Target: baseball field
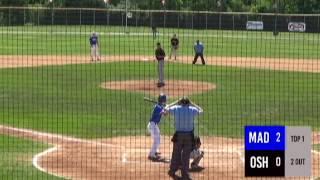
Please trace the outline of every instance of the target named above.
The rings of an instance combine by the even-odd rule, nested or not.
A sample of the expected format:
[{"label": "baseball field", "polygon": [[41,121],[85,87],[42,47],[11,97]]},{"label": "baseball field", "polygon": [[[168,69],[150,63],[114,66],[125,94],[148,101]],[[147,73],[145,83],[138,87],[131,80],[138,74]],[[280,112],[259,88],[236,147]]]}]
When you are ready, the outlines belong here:
[{"label": "baseball field", "polygon": [[[231,31],[215,30],[200,30],[159,28],[158,38],[153,39],[150,28],[142,27],[129,27],[126,33],[124,27],[86,26],[0,26],[0,134],[0,178],[13,179],[54,179],[58,178],[85,179],[160,179],[169,178],[166,174],[169,164],[149,162],[146,158],[151,145],[151,139],[147,134],[146,126],[149,120],[153,105],[143,100],[145,96],[153,98],[162,91],[169,95],[169,103],[186,94],[204,109],[204,114],[197,120],[196,131],[203,139],[203,149],[206,155],[200,164],[206,168],[201,172],[191,174],[196,179],[205,179],[209,177],[229,179],[240,179],[244,178],[243,165],[243,126],[248,125],[270,125],[311,126],[314,133],[313,138],[314,145],[312,179],[320,176],[318,145],[320,141],[319,136],[320,71],[319,54],[320,34],[282,33],[278,36],[273,36],[271,32]],[[156,63],[153,56],[156,42],[161,42],[168,56],[170,49],[170,37],[175,33],[180,39],[181,43],[178,60],[167,60],[165,66],[165,78],[168,82],[164,88],[156,88],[157,72]],[[162,137],[161,152],[169,159],[172,146],[170,138],[174,131],[172,117],[166,117],[160,125]],[[89,37],[93,30],[100,35],[102,62],[90,62]],[[193,54],[193,44],[198,39],[204,43],[207,66],[191,65]]]}]

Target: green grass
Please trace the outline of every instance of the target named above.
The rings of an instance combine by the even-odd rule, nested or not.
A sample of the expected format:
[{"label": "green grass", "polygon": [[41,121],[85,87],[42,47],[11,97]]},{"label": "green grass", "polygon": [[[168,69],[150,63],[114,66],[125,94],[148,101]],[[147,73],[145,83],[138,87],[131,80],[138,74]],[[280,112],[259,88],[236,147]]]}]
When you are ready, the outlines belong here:
[{"label": "green grass", "polygon": [[[143,135],[146,131],[146,126],[152,109],[152,105],[143,101],[144,94],[125,91],[104,90],[99,87],[100,83],[114,80],[147,79],[156,78],[155,63],[137,62],[123,62],[119,63],[55,66],[31,68],[0,69],[0,93],[1,97],[0,110],[0,124],[7,124],[12,126],[36,129],[42,131],[76,136],[86,138],[100,138],[113,136],[134,135]],[[243,126],[248,124],[265,125],[305,125],[312,126],[314,130],[320,130],[318,121],[320,113],[318,109],[320,86],[320,74],[233,68],[206,66],[194,66],[183,64],[169,64],[166,68],[166,78],[173,79],[189,80],[211,82],[216,84],[218,89],[190,97],[205,109],[204,115],[200,117],[197,130],[203,135],[219,135],[233,137],[240,137],[243,133]],[[173,131],[172,122],[165,120],[161,127],[162,132],[170,135]]]},{"label": "green grass", "polygon": [[319,59],[320,34],[294,33],[282,33],[278,36],[274,37],[271,32],[240,31],[206,30],[175,29],[169,28],[159,28],[160,35],[155,41],[152,37],[150,28],[142,27],[128,27],[129,34],[117,34],[125,31],[124,27],[110,26],[13,26],[11,27],[0,27],[0,55],[9,54],[20,54],[24,55],[28,54],[35,55],[66,55],[89,54],[89,47],[88,39],[91,32],[96,31],[100,33],[101,45],[101,53],[107,55],[117,55],[121,54],[132,55],[153,55],[156,41],[160,41],[164,44],[165,50],[169,53],[170,46],[169,41],[173,33],[177,33],[181,40],[180,54],[189,55],[193,55],[193,45],[196,39],[203,41],[206,47],[205,54],[209,56],[231,56],[254,57],[270,57],[279,58],[302,59]]},{"label": "green grass", "polygon": [[0,179],[55,179],[59,179],[39,171],[32,166],[32,159],[34,155],[48,148],[48,145],[46,145],[27,140],[22,139],[20,138],[16,138],[3,135],[0,135]]},{"label": "green grass", "polygon": [[320,151],[320,144],[315,144],[312,146],[313,150],[318,151]]}]

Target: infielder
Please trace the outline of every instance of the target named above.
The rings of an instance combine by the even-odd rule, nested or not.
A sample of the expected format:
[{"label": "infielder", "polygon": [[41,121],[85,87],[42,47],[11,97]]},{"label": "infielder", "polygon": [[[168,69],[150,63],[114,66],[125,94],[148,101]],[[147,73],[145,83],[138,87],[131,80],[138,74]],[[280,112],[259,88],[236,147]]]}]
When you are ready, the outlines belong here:
[{"label": "infielder", "polygon": [[179,40],[176,35],[175,33],[171,39],[171,50],[169,58],[170,60],[173,54],[174,56],[174,60],[176,60],[178,48],[179,48]]},{"label": "infielder", "polygon": [[155,24],[153,24],[151,28],[152,28],[153,38],[154,39],[156,39],[157,35],[157,29]]},{"label": "infielder", "polygon": [[91,61],[96,61],[94,60],[100,61],[99,46],[99,42],[98,37],[96,32],[93,32],[89,39],[91,48]]},{"label": "infielder", "polygon": [[153,140],[153,142],[149,155],[148,154],[148,159],[154,161],[159,161],[161,160],[161,156],[160,158],[158,151],[160,144],[160,130],[158,126],[158,125],[160,122],[161,118],[164,114],[165,112],[164,110],[167,98],[165,94],[160,94],[158,98],[158,102],[159,103],[155,104],[152,114],[152,115],[148,124],[148,130],[150,133]]},{"label": "infielder", "polygon": [[158,41],[157,46],[157,47],[155,51],[156,60],[158,61],[158,81],[157,85],[158,87],[162,87],[165,86],[164,79],[164,60],[166,55],[165,52],[161,46],[161,45]]}]

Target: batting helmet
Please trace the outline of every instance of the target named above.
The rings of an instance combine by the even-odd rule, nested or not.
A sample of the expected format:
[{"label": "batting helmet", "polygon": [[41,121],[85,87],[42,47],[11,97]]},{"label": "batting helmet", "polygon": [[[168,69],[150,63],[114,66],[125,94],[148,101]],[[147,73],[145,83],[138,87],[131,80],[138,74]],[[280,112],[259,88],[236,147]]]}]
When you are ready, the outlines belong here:
[{"label": "batting helmet", "polygon": [[162,93],[158,96],[158,102],[161,103],[165,103],[167,99],[166,95]]}]

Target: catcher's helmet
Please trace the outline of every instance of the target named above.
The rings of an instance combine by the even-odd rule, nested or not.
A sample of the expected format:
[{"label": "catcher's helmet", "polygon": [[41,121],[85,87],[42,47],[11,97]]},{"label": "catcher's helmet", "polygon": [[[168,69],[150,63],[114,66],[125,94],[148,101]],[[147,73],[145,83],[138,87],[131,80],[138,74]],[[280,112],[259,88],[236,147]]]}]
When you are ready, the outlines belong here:
[{"label": "catcher's helmet", "polygon": [[201,140],[199,136],[195,136],[194,139],[195,146],[196,145],[200,144],[201,146]]},{"label": "catcher's helmet", "polygon": [[190,103],[190,101],[188,97],[185,96],[181,98],[178,103],[180,105],[189,105]]},{"label": "catcher's helmet", "polygon": [[158,102],[161,103],[165,103],[167,99],[166,95],[162,93],[158,96]]}]

